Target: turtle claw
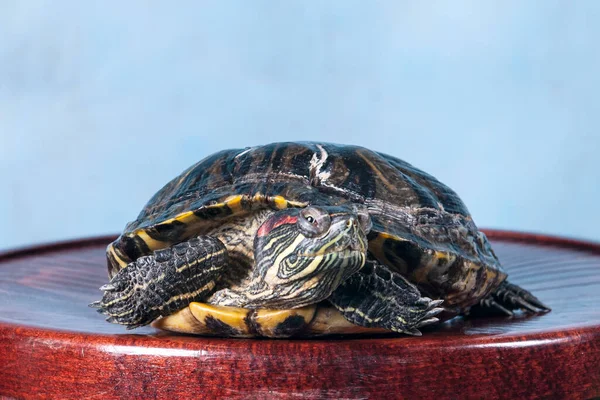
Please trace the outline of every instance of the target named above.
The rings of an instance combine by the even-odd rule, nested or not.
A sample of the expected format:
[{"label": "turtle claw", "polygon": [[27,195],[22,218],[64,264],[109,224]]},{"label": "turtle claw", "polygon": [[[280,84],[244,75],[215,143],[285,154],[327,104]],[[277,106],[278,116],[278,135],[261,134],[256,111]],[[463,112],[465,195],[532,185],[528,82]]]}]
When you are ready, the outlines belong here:
[{"label": "turtle claw", "polygon": [[506,308],[497,302],[492,298],[491,297],[487,303],[487,305],[493,307],[497,310],[504,313],[505,314],[510,317],[514,316],[514,313],[510,310]]},{"label": "turtle claw", "polygon": [[[416,336],[420,336],[422,334],[417,330],[419,328],[439,322],[439,318],[435,317],[439,314],[444,311],[444,308],[436,307],[443,303],[443,300],[432,300],[424,296],[420,301],[415,302],[419,305],[426,305],[424,311],[420,306],[415,310],[420,314],[419,319],[412,323],[414,324],[406,327],[400,330],[407,334]],[[415,331],[420,333],[416,335]],[[425,300],[424,302],[421,300]]]},{"label": "turtle claw", "polygon": [[408,329],[401,332],[407,334],[414,336],[422,336],[422,333],[416,328],[412,328]]},{"label": "turtle claw", "polygon": [[420,321],[416,327],[419,328],[439,322],[439,319],[435,317]]},{"label": "turtle claw", "polygon": [[529,292],[509,282],[505,281],[493,292],[487,297],[481,300],[478,305],[469,310],[469,314],[479,315],[498,314],[502,314],[510,317],[514,316],[513,311],[520,309],[530,313],[542,313],[549,312],[550,308],[543,303]]},{"label": "turtle claw", "polygon": [[428,306],[428,308],[433,308],[437,307],[443,303],[445,301],[442,299],[434,300],[428,297],[423,297],[416,301],[417,306],[418,305],[424,306]]},{"label": "turtle claw", "polygon": [[97,300],[99,301],[95,301],[87,305],[91,308],[95,308],[99,309],[103,307],[102,302],[103,301]]},{"label": "turtle claw", "polygon": [[431,298],[427,297],[422,297],[416,301],[416,304],[421,305],[429,305],[433,300]]},{"label": "turtle claw", "polygon": [[528,291],[518,286],[505,281],[497,290],[494,294],[498,298],[499,302],[507,303],[516,308],[521,308],[533,313],[548,312],[552,310]]},{"label": "turtle claw", "polygon": [[[436,307],[442,304],[445,301],[442,299],[438,299],[440,300],[431,300],[430,303],[430,307]],[[443,309],[442,310],[443,312]]]},{"label": "turtle claw", "polygon": [[106,292],[107,291],[114,291],[119,289],[114,285],[111,282],[100,287],[99,289]]},{"label": "turtle claw", "polygon": [[524,299],[519,297],[514,297],[513,301],[516,305],[532,313],[536,313],[542,311],[546,311],[547,313],[547,308],[541,309],[536,305],[529,301],[529,302]]},{"label": "turtle claw", "polygon": [[100,314],[109,316],[111,315],[106,309],[103,308],[95,310]]},{"label": "turtle claw", "polygon": [[433,308],[426,313],[423,318],[424,320],[435,316],[441,313],[441,312],[445,310],[442,308]]}]

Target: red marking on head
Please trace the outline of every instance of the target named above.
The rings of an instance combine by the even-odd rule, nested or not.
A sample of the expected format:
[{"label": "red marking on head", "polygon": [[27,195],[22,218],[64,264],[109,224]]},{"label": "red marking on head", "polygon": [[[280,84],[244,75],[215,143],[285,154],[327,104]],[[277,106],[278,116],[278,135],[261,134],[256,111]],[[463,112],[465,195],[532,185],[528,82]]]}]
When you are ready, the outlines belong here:
[{"label": "red marking on head", "polygon": [[297,221],[297,217],[295,216],[286,215],[279,218],[270,219],[264,223],[260,228],[257,233],[258,236],[265,236],[274,229],[282,225],[287,224],[295,224]]}]

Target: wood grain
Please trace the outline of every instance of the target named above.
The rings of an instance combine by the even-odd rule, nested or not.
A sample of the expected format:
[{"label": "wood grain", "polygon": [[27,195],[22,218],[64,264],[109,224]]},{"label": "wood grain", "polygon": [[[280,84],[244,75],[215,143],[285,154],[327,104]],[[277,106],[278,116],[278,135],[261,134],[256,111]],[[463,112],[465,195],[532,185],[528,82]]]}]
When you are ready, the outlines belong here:
[{"label": "wood grain", "polygon": [[543,316],[520,316],[516,318],[455,319],[437,327],[427,329],[422,337],[383,336],[368,338],[338,338],[314,340],[262,340],[202,338],[164,333],[148,327],[127,332],[121,327],[104,322],[103,317],[86,306],[99,297],[98,287],[107,280],[103,248],[114,238],[106,237],[18,250],[0,255],[0,396],[19,398],[239,398],[588,398],[600,395],[600,245],[545,236],[496,231],[487,232],[512,281],[530,290],[554,310]]}]

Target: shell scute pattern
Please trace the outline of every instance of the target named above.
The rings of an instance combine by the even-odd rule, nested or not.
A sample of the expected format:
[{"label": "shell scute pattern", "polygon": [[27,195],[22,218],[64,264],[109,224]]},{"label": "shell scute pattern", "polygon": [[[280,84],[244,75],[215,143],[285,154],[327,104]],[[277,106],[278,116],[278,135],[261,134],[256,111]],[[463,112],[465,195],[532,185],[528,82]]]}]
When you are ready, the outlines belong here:
[{"label": "shell scute pattern", "polygon": [[[433,177],[396,158],[360,147],[310,143],[275,143],[266,146],[221,151],[195,164],[167,184],[149,201],[136,220],[127,225],[124,233],[108,250],[125,260],[132,260],[153,250],[170,245],[217,224],[224,218],[262,208],[302,207],[309,204],[338,204],[349,202],[366,205],[374,223],[369,239],[369,248],[376,257],[399,272],[412,277],[421,290],[432,295],[450,294],[448,304],[463,308],[474,297],[470,295],[460,296],[461,291],[490,290],[505,276],[484,235],[479,232],[462,201],[453,191]],[[494,274],[476,273],[481,268],[497,270]]]}]

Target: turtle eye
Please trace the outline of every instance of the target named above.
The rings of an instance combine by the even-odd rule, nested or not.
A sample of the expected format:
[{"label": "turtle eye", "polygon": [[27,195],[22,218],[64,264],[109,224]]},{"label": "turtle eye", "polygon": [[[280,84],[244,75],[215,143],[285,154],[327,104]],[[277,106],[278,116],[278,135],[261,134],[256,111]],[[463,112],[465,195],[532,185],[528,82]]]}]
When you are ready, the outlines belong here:
[{"label": "turtle eye", "polygon": [[321,234],[327,231],[331,224],[330,215],[325,211],[315,207],[310,207],[302,210],[298,219],[298,225],[301,232],[308,237],[313,237]]}]

